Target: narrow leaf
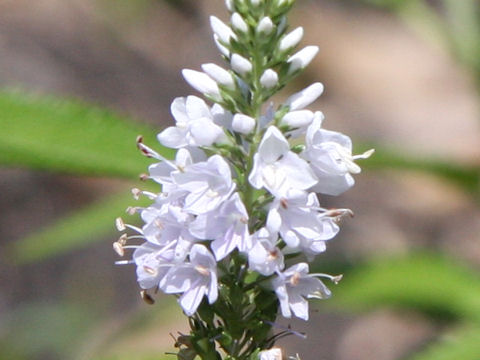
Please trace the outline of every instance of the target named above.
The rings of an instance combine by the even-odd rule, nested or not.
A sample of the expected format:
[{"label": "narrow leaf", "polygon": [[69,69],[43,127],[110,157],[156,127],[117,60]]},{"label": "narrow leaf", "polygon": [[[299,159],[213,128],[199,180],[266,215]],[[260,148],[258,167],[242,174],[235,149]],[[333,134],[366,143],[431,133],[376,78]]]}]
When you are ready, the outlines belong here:
[{"label": "narrow leaf", "polygon": [[420,253],[402,257],[373,260],[366,264],[350,270],[335,290],[336,304],[352,310],[365,310],[380,306],[392,306],[417,309],[438,317],[460,319],[480,319],[480,277],[474,272],[440,255],[427,253]]},{"label": "narrow leaf", "polygon": [[[115,195],[78,211],[71,215],[59,220],[46,228],[14,243],[12,251],[14,260],[19,263],[28,263],[41,260],[79,248],[86,246],[91,243],[99,240],[111,234],[113,239],[116,231],[114,223],[114,219],[125,214],[124,210],[130,205],[139,206],[146,205],[147,201],[134,201],[129,191],[126,191],[119,195]],[[138,220],[138,217],[131,217],[131,222]]]},{"label": "narrow leaf", "polygon": [[0,164],[86,175],[92,175],[132,177],[144,172],[149,161],[140,155],[136,148],[135,139],[140,133],[146,137],[145,142],[156,148],[166,157],[173,157],[173,152],[160,146],[154,136],[156,132],[146,126],[137,124],[109,111],[74,101],[60,100],[49,97],[42,97],[2,91],[0,97]]}]

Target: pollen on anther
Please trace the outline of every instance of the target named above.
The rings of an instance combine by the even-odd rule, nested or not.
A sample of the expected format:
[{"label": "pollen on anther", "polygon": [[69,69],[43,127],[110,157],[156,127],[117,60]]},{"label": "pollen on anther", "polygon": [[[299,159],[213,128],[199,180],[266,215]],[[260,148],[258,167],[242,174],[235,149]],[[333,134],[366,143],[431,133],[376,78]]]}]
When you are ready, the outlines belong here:
[{"label": "pollen on anther", "polygon": [[138,200],[140,195],[142,194],[140,193],[142,193],[140,189],[136,188],[132,188],[132,190],[131,191],[133,196],[135,200]]},{"label": "pollen on anther", "polygon": [[113,243],[113,248],[116,253],[121,257],[123,257],[125,255],[125,251],[121,243],[117,241]]},{"label": "pollen on anther", "polygon": [[126,230],[126,227],[124,223],[122,218],[118,217],[115,221],[115,224],[118,231],[122,231]]},{"label": "pollen on anther", "polygon": [[283,198],[280,199],[280,204],[282,207],[282,208],[286,210],[288,207],[288,203],[287,199]]},{"label": "pollen on anther", "polygon": [[143,268],[147,274],[148,273],[150,275],[155,276],[157,275],[157,271],[154,269],[148,266],[144,265]]}]

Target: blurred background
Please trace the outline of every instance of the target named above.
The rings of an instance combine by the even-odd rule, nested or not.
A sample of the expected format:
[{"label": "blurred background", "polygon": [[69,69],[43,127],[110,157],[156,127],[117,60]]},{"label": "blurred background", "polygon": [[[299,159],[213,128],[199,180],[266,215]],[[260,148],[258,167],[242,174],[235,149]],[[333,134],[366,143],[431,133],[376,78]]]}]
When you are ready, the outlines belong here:
[{"label": "blurred background", "polygon": [[[209,14],[228,20],[222,0],[0,0],[0,243],[0,359],[13,360],[122,360],[174,359],[171,333],[188,330],[185,318],[171,298],[159,297],[155,306],[147,306],[140,299],[133,266],[114,266],[116,258],[111,245],[117,236],[112,222],[133,200],[128,189],[147,186],[136,179],[149,163],[135,149],[135,135],[142,133],[153,147],[156,133],[173,121],[168,107],[175,97],[193,93],[179,75],[182,68],[200,69],[201,63],[222,61],[214,45],[208,23]],[[305,27],[304,44],[318,45],[322,49],[312,64],[284,93],[283,97],[317,80],[325,83],[326,93],[311,107],[326,114],[325,128],[344,132],[353,138],[356,154],[372,146],[378,150],[372,158],[361,163],[364,169],[353,189],[337,198],[320,198],[325,206],[351,207],[357,216],[345,222],[341,232],[329,245],[329,251],[319,257],[316,267],[323,272],[344,273],[344,281],[333,288],[333,299],[313,304],[310,322],[278,320],[283,325],[308,334],[306,340],[293,335],[277,343],[292,355],[298,352],[302,360],[480,359],[480,10],[477,0],[298,0],[290,19],[291,27]]]}]

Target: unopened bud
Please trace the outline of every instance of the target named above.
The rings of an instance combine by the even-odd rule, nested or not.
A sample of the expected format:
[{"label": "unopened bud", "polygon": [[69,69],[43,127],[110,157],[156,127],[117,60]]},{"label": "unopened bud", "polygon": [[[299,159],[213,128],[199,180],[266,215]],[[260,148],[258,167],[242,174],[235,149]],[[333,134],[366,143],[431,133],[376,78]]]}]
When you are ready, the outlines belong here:
[{"label": "unopened bud", "polygon": [[235,114],[232,120],[232,127],[234,131],[244,134],[247,134],[251,132],[255,127],[256,122],[254,118],[248,116],[243,114]]},{"label": "unopened bud", "polygon": [[182,74],[187,83],[191,86],[196,90],[200,92],[211,96],[216,98],[220,98],[220,94],[217,83],[208,76],[207,74],[200,72],[188,69],[182,70]]},{"label": "unopened bud", "polygon": [[268,17],[263,17],[260,21],[257,26],[257,31],[258,33],[262,33],[267,35],[271,33],[273,29],[274,26],[272,20]]},{"label": "unopened bud", "polygon": [[271,69],[267,69],[262,75],[260,79],[260,81],[261,85],[267,89],[270,89],[274,87],[278,84],[278,75],[275,71]]},{"label": "unopened bud", "polygon": [[282,52],[286,51],[295,47],[296,47],[301,40],[304,32],[302,27],[299,27],[294,30],[281,39],[279,46],[279,50]]},{"label": "unopened bud", "polygon": [[320,49],[316,46],[308,46],[291,56],[287,61],[290,65],[288,72],[290,74],[295,72],[295,71],[303,69],[310,64],[310,63],[316,55]]},{"label": "unopened bud", "polygon": [[219,84],[231,89],[235,89],[235,82],[231,74],[226,70],[217,65],[212,63],[204,64],[203,63],[202,68],[205,73]]},{"label": "unopened bud", "polygon": [[210,24],[213,31],[218,37],[220,40],[226,44],[230,43],[231,38],[236,39],[236,35],[233,33],[232,29],[215,16],[211,16],[210,19]]},{"label": "unopened bud", "polygon": [[240,55],[236,54],[233,54],[231,58],[231,65],[233,70],[238,73],[244,76],[249,73],[251,72],[253,67],[251,62],[245,58]]},{"label": "unopened bud", "polygon": [[239,31],[239,32],[246,33],[248,32],[248,26],[247,24],[239,13],[233,13],[231,17],[231,21],[233,28]]}]

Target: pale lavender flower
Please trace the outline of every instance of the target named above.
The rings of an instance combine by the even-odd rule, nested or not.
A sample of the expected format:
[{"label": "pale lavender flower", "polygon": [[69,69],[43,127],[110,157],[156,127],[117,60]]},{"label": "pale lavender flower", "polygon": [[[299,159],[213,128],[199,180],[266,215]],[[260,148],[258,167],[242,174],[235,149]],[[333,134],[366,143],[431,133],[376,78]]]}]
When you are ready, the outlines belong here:
[{"label": "pale lavender flower", "polygon": [[160,287],[165,293],[172,294],[177,294],[182,293],[178,301],[187,316],[191,316],[195,313],[203,298],[206,295],[210,304],[214,303],[218,296],[218,287],[217,280],[216,263],[215,259],[205,246],[196,243],[191,249],[189,256],[190,262],[181,264],[171,267],[167,274],[163,277],[160,283]]},{"label": "pale lavender flower", "polygon": [[288,142],[282,133],[274,126],[270,126],[265,133],[261,142],[258,148],[258,152],[254,156],[254,163],[253,168],[248,178],[251,185],[256,189],[265,188],[273,194],[278,194],[283,192],[290,188],[305,190],[315,185],[317,181],[313,173],[308,164],[296,154],[290,151],[290,147]]},{"label": "pale lavender flower", "polygon": [[215,240],[211,243],[211,247],[218,261],[224,258],[234,250],[237,249],[241,252],[246,252],[252,247],[252,243],[248,228],[248,214],[238,194],[239,193],[235,193],[217,209],[205,214],[198,215],[196,219],[190,224],[190,231],[196,238],[207,240]]},{"label": "pale lavender flower", "polygon": [[315,274],[308,274],[309,268],[308,263],[299,263],[289,268],[282,273],[278,273],[278,277],[272,280],[272,284],[279,300],[282,314],[284,317],[289,318],[293,315],[304,320],[308,320],[309,316],[307,299],[314,298],[325,299],[331,296],[331,292]]},{"label": "pale lavender flower", "polygon": [[232,181],[230,168],[227,162],[219,155],[214,155],[206,161],[193,164],[182,172],[174,172],[172,176],[179,189],[187,192],[185,199],[185,203],[184,210],[195,215],[203,214],[213,210],[222,204],[233,192],[236,184]]},{"label": "pale lavender flower", "polygon": [[284,266],[284,256],[281,250],[277,247],[278,235],[277,233],[270,233],[266,228],[262,228],[252,235],[254,245],[248,253],[248,258],[249,268],[263,275],[268,276],[277,271],[283,270]]},{"label": "pale lavender flower", "polygon": [[172,148],[180,148],[188,146],[209,146],[216,142],[224,141],[225,137],[223,129],[214,123],[212,115],[208,106],[203,100],[195,96],[189,96],[186,98],[176,98],[171,105],[171,111],[176,121],[176,126],[169,127],[162,131],[158,136],[158,140],[163,145]]},{"label": "pale lavender flower", "polygon": [[315,119],[309,127],[306,136],[306,147],[302,156],[309,161],[315,174],[319,181],[313,188],[314,191],[331,195],[338,195],[347,190],[354,185],[354,177],[350,174],[357,174],[361,172],[361,169],[354,161],[358,159],[368,158],[374,151],[370,150],[360,155],[352,155],[352,143],[349,137],[338,132],[321,129],[322,119]]}]

